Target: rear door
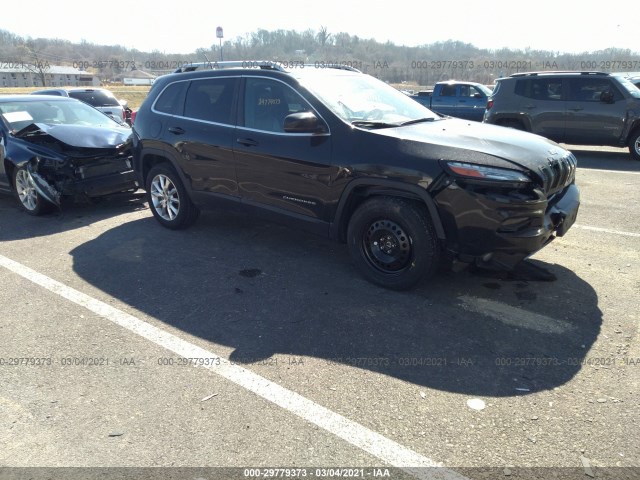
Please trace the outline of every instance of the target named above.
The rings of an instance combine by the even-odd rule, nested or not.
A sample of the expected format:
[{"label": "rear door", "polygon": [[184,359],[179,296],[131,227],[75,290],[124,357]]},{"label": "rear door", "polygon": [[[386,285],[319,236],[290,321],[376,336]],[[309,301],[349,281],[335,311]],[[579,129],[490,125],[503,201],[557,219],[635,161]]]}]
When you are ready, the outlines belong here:
[{"label": "rear door", "polygon": [[172,136],[174,146],[180,154],[181,167],[193,190],[197,192],[226,196],[238,197],[237,181],[233,149],[234,123],[235,119],[234,110],[236,97],[241,77],[213,77],[192,80],[187,89],[183,116],[173,118],[168,128],[168,135]]},{"label": "rear door", "polygon": [[455,84],[441,84],[439,90],[437,87],[431,97],[431,109],[436,112],[444,115],[457,116],[458,90],[458,86]]},{"label": "rear door", "polygon": [[516,80],[515,93],[519,100],[518,109],[529,122],[529,126],[532,132],[557,141],[564,141],[566,122],[566,106],[563,79],[553,76],[534,76]]}]

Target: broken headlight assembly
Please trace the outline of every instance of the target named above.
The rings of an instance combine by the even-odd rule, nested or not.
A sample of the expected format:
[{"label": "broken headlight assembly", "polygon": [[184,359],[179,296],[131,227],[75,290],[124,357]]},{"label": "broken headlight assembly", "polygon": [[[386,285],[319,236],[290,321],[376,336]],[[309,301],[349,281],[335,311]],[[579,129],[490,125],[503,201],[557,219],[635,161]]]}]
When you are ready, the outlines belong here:
[{"label": "broken headlight assembly", "polygon": [[526,173],[522,171],[505,168],[454,161],[444,162],[442,163],[448,175],[445,185],[459,187],[470,193],[483,195],[492,200],[501,203],[524,202],[536,202],[543,201],[545,197],[539,187]]},{"label": "broken headlight assembly", "polygon": [[484,184],[491,183],[501,186],[519,187],[523,187],[531,183],[531,180],[524,172],[497,167],[461,162],[443,162],[447,170],[454,178],[458,178],[469,183],[480,183]]}]

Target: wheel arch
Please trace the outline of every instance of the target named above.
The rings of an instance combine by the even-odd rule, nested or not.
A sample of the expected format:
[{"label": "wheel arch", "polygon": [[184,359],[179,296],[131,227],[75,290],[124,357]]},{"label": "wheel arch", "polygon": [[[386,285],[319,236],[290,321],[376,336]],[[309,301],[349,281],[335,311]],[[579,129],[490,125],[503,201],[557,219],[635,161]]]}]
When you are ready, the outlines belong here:
[{"label": "wheel arch", "polygon": [[187,180],[176,158],[171,154],[164,150],[152,148],[142,149],[135,167],[136,174],[139,184],[141,185],[146,189],[147,176],[153,167],[159,164],[168,164],[175,172],[179,177],[182,182],[184,187],[190,192],[191,190],[191,184]]},{"label": "wheel arch", "polygon": [[525,116],[505,116],[507,117],[502,117],[495,121],[495,124],[501,126],[509,128],[514,128],[518,129],[519,128],[511,125],[517,124],[521,126],[521,130],[531,132],[532,128],[530,119]]},{"label": "wheel arch", "polygon": [[330,237],[341,242],[345,242],[348,223],[355,209],[365,200],[374,196],[384,196],[405,198],[421,204],[425,206],[436,231],[438,239],[442,240],[446,239],[444,228],[434,201],[425,189],[417,185],[410,185],[392,180],[378,179],[359,179],[351,182],[345,189],[338,203],[334,220],[330,226]]}]

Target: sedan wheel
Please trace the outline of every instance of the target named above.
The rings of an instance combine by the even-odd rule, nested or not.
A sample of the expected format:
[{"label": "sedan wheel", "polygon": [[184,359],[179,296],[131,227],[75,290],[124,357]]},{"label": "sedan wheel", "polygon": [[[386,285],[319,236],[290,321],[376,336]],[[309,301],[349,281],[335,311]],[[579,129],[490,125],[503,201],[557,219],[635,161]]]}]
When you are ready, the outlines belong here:
[{"label": "sedan wheel", "polygon": [[21,167],[16,170],[14,177],[15,194],[23,209],[28,213],[32,215],[40,215],[50,210],[52,206],[50,203],[43,199],[36,189],[35,183],[31,174],[25,167]]}]

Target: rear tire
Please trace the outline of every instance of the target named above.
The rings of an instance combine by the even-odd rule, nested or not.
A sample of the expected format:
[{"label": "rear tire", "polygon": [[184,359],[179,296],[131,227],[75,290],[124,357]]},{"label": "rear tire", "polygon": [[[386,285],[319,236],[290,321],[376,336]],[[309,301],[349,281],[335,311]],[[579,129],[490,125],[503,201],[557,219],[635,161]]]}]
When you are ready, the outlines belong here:
[{"label": "rear tire", "polygon": [[154,166],[150,171],[146,180],[146,189],[149,206],[155,218],[166,228],[177,230],[186,228],[195,222],[199,214],[199,210],[193,203],[189,197],[180,178],[171,166],[165,163]]},{"label": "rear tire", "polygon": [[628,146],[630,152],[631,158],[637,161],[640,161],[640,128],[637,128],[631,135],[629,139]]},{"label": "rear tire", "polygon": [[374,197],[366,201],[357,208],[350,219],[347,236],[349,251],[356,266],[368,281],[386,288],[397,290],[407,290],[432,276],[438,267],[440,258],[440,246],[432,223],[425,208],[413,202],[399,198],[389,197]]},{"label": "rear tire", "polygon": [[26,167],[19,167],[14,171],[13,182],[15,195],[23,210],[27,213],[34,216],[38,216],[50,212],[55,206],[43,198],[38,192],[31,174]]}]

